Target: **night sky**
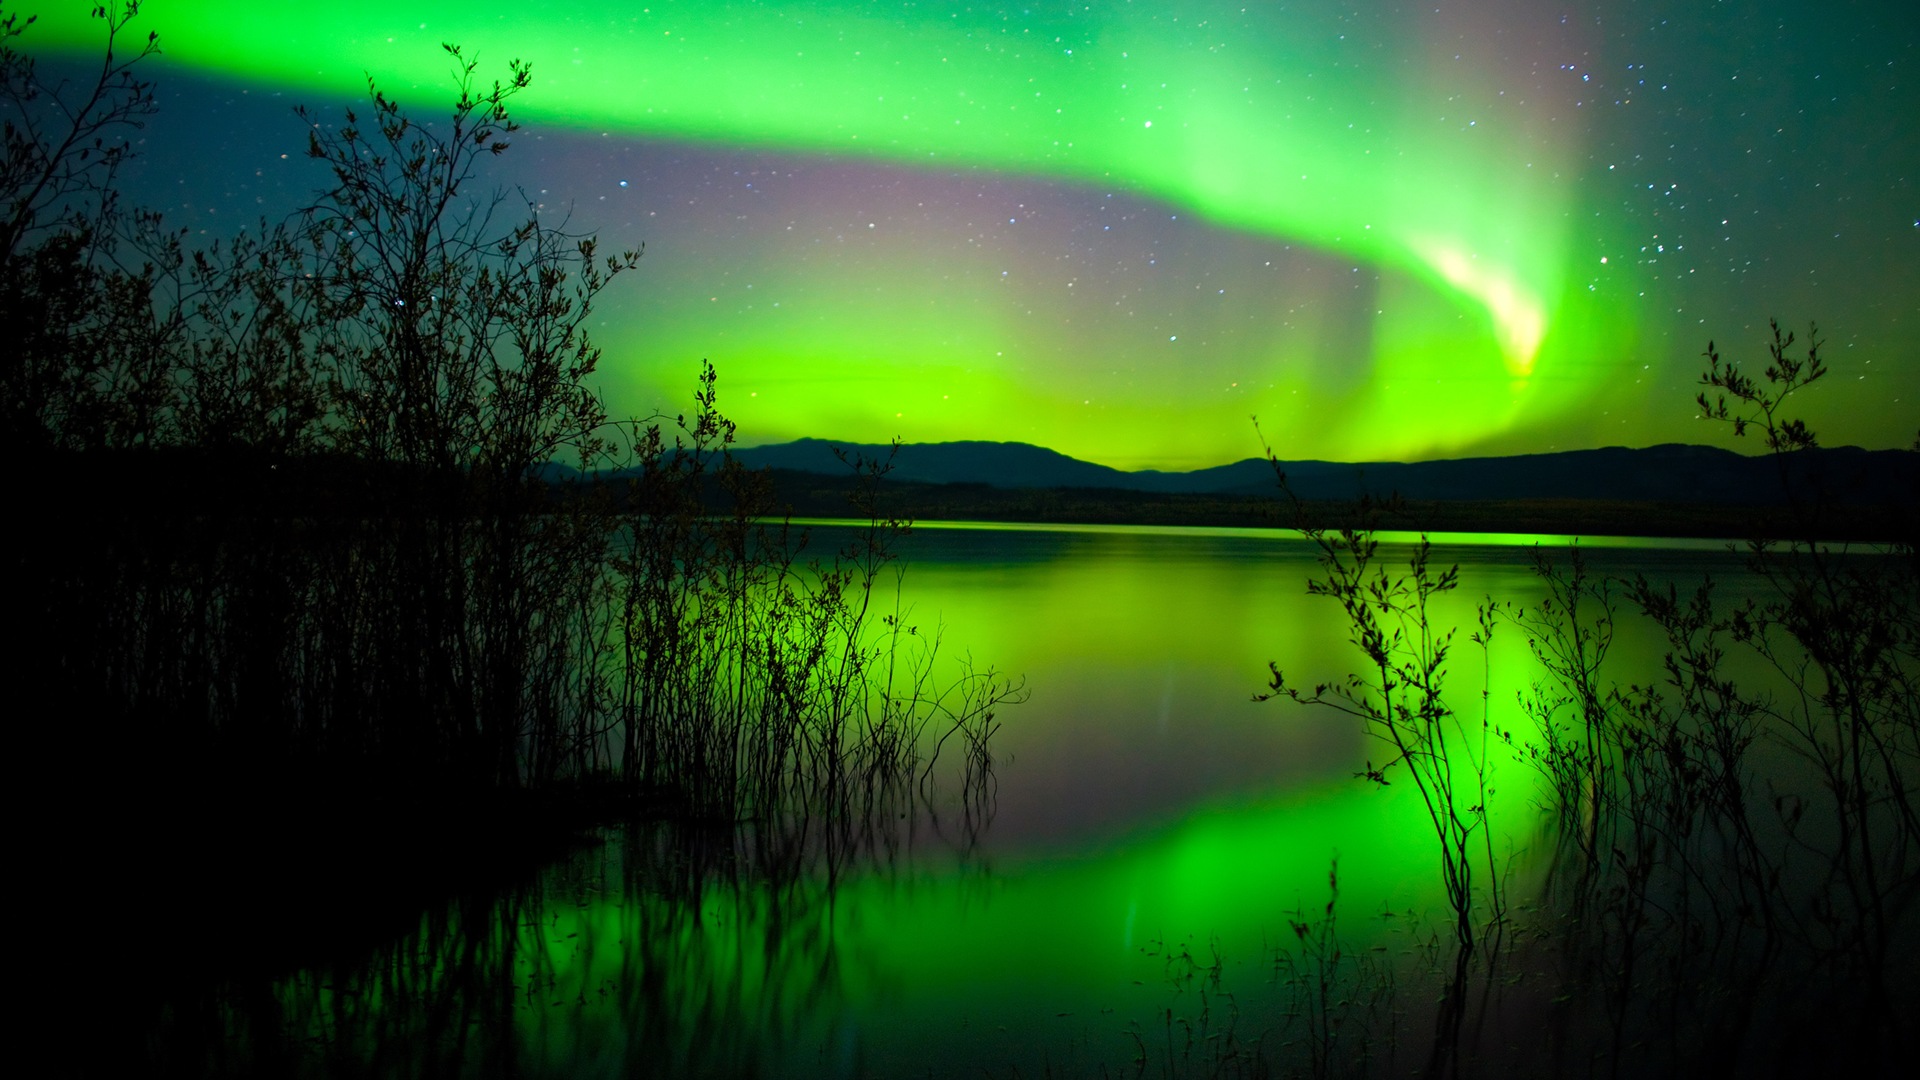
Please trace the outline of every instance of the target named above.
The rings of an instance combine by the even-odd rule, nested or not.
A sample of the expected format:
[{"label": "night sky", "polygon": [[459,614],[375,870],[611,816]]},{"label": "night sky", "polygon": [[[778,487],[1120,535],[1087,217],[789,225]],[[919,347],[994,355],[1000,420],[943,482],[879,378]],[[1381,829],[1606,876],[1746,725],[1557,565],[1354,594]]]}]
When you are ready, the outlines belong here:
[{"label": "night sky", "polygon": [[[616,414],[684,410],[703,357],[719,368],[723,409],[750,443],[814,436],[866,441],[1024,440],[1118,467],[1199,467],[1258,454],[1253,414],[1283,457],[1406,459],[1680,441],[1727,442],[1689,407],[1709,337],[1734,359],[1763,360],[1767,318],[1820,326],[1832,375],[1801,408],[1829,445],[1910,446],[1920,418],[1920,6],[1909,0],[1742,2],[1211,3],[1204,0],[1079,4],[598,2],[261,4],[256,0],[149,0],[135,26],[161,33],[160,105],[126,177],[131,198],[210,238],[285,215],[324,183],[293,105],[336,117],[374,78],[416,118],[444,115],[452,90],[442,42],[460,42],[491,76],[516,57],[532,61],[535,82],[516,104],[524,129],[488,181],[618,248],[645,244],[646,257],[601,298],[602,389]],[[99,39],[83,3],[44,4],[25,45],[39,53]]]}]

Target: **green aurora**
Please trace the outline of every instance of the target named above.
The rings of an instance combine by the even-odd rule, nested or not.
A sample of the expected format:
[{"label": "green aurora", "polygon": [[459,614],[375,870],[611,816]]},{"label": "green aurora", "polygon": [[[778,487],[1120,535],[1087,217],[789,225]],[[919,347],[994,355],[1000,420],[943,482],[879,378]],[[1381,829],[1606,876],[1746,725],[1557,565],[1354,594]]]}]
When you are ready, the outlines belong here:
[{"label": "green aurora", "polygon": [[[649,243],[647,280],[610,300],[604,388],[617,411],[676,409],[700,356],[720,367],[727,409],[751,442],[796,437],[1024,440],[1120,467],[1209,465],[1257,453],[1250,414],[1293,456],[1408,458],[1711,437],[1682,425],[1704,340],[1718,335],[1749,356],[1766,317],[1817,318],[1843,335],[1848,379],[1878,377],[1871,409],[1833,407],[1849,424],[1836,441],[1906,444],[1917,377],[1912,338],[1915,230],[1886,224],[1885,191],[1865,214],[1885,235],[1848,241],[1863,294],[1808,293],[1809,284],[1845,283],[1762,265],[1728,209],[1744,192],[1737,147],[1754,126],[1702,75],[1677,70],[1689,48],[1722,32],[1707,18],[1683,37],[1509,1],[1431,8],[1142,3],[1011,8],[865,3],[528,2],[490,9],[464,3],[344,2],[302,15],[234,0],[201,0],[143,11],[172,64],[231,83],[335,102],[353,100],[370,76],[417,110],[448,84],[445,40],[492,64],[524,57],[536,74],[519,112],[541,135],[521,164],[612,244]],[[778,206],[689,222],[602,207],[611,144],[640,160],[678,150],[759,178]],[[1811,139],[1807,154],[1850,145],[1849,192],[1916,158],[1913,137],[1859,147],[1912,92],[1849,103],[1854,127]],[[1782,109],[1821,71],[1845,77],[1855,43],[1812,42],[1812,59],[1748,75]],[[1705,112],[1730,143],[1657,168],[1640,152]],[[74,5],[42,16],[42,45],[96,48],[100,30]],[[1764,62],[1778,43],[1739,40],[1704,58],[1709,68],[1750,45]],[[1768,205],[1769,219],[1804,208],[1797,188]],[[1648,54],[1675,70],[1648,86]]]}]

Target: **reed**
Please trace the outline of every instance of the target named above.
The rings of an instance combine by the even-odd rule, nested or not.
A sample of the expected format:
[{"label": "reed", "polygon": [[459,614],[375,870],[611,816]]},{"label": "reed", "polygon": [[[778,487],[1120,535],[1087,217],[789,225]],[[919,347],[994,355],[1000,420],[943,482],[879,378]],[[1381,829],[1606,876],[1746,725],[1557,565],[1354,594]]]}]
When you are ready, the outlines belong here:
[{"label": "reed", "polygon": [[[8,131],[0,321],[37,330],[0,371],[1,449],[21,463],[35,523],[9,551],[29,646],[8,655],[9,675],[55,705],[31,725],[36,759],[63,762],[118,806],[150,807],[214,849],[232,841],[271,850],[275,833],[346,836],[404,863],[403,834],[494,830],[504,805],[554,826],[633,816],[724,824],[791,847],[859,848],[873,827],[929,805],[940,782],[957,778],[973,819],[990,812],[995,717],[1021,690],[994,672],[955,665],[905,616],[895,546],[910,524],[878,509],[886,463],[849,462],[866,528],[848,549],[812,557],[758,478],[731,461],[714,368],[705,366],[689,414],[612,422],[591,383],[602,353],[587,332],[605,290],[638,266],[639,249],[613,254],[505,194],[475,195],[488,163],[517,137],[514,105],[533,77],[519,62],[490,82],[457,46],[447,46],[452,104],[434,124],[421,123],[377,85],[335,125],[302,111],[319,190],[301,213],[195,248],[150,212],[122,213],[113,182],[131,130],[154,106],[138,66],[155,48],[127,50],[137,4],[102,6],[107,56],[93,86],[44,85],[17,43],[32,21],[5,16],[0,83],[21,124]],[[90,751],[77,757],[60,746],[83,731]]]},{"label": "reed", "polygon": [[[1920,773],[1916,702],[1920,700],[1920,564],[1911,535],[1879,548],[1821,542],[1824,496],[1816,484],[1789,492],[1799,527],[1794,537],[1750,541],[1747,564],[1768,593],[1729,604],[1708,579],[1694,587],[1594,574],[1580,550],[1534,553],[1543,596],[1530,604],[1489,600],[1472,639],[1483,647],[1498,624],[1523,637],[1537,677],[1514,695],[1514,719],[1458,727],[1442,693],[1453,629],[1435,625],[1429,601],[1455,584],[1452,570],[1433,571],[1424,538],[1399,574],[1377,566],[1376,521],[1392,504],[1362,503],[1346,530],[1302,530],[1320,546],[1324,573],[1308,590],[1339,602],[1366,666],[1342,680],[1299,691],[1274,667],[1265,694],[1348,714],[1390,749],[1388,762],[1360,774],[1375,784],[1402,768],[1420,790],[1441,855],[1454,951],[1426,1071],[1497,1074],[1596,1069],[1616,1076],[1785,1067],[1826,1073],[1888,1064],[1915,998],[1901,977],[1919,944],[1920,842],[1913,799]],[[1814,431],[1786,415],[1786,400],[1825,374],[1815,333],[1796,357],[1793,337],[1774,324],[1765,377],[1753,379],[1708,346],[1698,409],[1736,432],[1760,431],[1786,482],[1797,474],[1783,459],[1817,444]],[[1545,889],[1518,920],[1509,920],[1501,870],[1485,847],[1489,739],[1544,781]],[[1629,617],[1650,623],[1667,641],[1659,671],[1624,671],[1612,648],[1617,627]],[[1487,868],[1488,929],[1510,932],[1488,951],[1482,995],[1468,997],[1476,867]],[[1327,967],[1324,944],[1292,971],[1297,993],[1313,1003]],[[1526,1050],[1506,1032],[1546,1015],[1545,1040]],[[1319,1075],[1329,1047],[1310,1022],[1307,1065]]]},{"label": "reed", "polygon": [[[1439,625],[1432,610],[1436,598],[1458,587],[1458,567],[1435,568],[1425,535],[1411,548],[1404,573],[1383,564],[1375,534],[1381,516],[1398,508],[1362,497],[1348,526],[1333,531],[1314,524],[1288,486],[1271,447],[1267,448],[1281,491],[1293,504],[1297,529],[1318,548],[1323,576],[1308,581],[1308,593],[1327,597],[1340,606],[1365,667],[1338,680],[1316,683],[1310,691],[1289,685],[1278,663],[1269,664],[1269,686],[1255,701],[1284,700],[1353,717],[1387,754],[1378,766],[1370,758],[1358,778],[1383,787],[1402,774],[1415,786],[1437,844],[1438,868],[1449,907],[1454,960],[1442,993],[1428,1072],[1455,1072],[1477,952],[1488,944],[1483,961],[1494,964],[1506,917],[1506,896],[1487,813],[1492,762],[1488,755],[1491,727],[1483,713],[1478,724],[1464,723],[1447,696],[1446,683],[1456,629]],[[1470,641],[1484,652],[1490,644],[1493,623],[1485,607]]]}]

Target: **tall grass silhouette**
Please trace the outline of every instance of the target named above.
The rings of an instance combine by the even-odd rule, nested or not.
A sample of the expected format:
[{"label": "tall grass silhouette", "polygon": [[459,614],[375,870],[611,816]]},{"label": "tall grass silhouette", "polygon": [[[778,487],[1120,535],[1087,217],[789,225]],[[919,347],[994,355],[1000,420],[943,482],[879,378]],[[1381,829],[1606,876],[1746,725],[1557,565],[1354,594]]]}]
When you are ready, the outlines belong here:
[{"label": "tall grass silhouette", "polygon": [[[1916,998],[1902,977],[1920,945],[1914,910],[1920,875],[1914,792],[1920,781],[1920,565],[1911,531],[1876,546],[1819,542],[1824,494],[1815,486],[1790,491],[1797,533],[1747,543],[1747,566],[1767,592],[1728,604],[1708,579],[1695,586],[1595,574],[1577,546],[1564,554],[1536,548],[1534,568],[1544,596],[1529,604],[1489,599],[1469,637],[1481,647],[1503,625],[1524,638],[1535,674],[1514,696],[1514,711],[1464,722],[1442,695],[1454,628],[1436,623],[1428,600],[1454,586],[1456,568],[1434,570],[1424,535],[1401,572],[1380,567],[1376,528],[1394,504],[1362,501],[1349,525],[1337,530],[1300,518],[1325,571],[1308,589],[1340,604],[1365,667],[1301,691],[1274,665],[1264,694],[1350,714],[1388,748],[1387,761],[1362,773],[1377,784],[1399,769],[1418,787],[1436,838],[1454,942],[1426,1074],[1590,1071],[1632,1075],[1781,1067],[1827,1072],[1889,1063]],[[1700,415],[1762,434],[1785,482],[1810,473],[1785,459],[1816,447],[1816,434],[1786,413],[1787,398],[1824,376],[1816,333],[1796,357],[1793,336],[1774,325],[1764,377],[1751,377],[1707,347]],[[1492,769],[1536,769],[1547,797],[1539,827],[1548,847],[1542,893],[1516,907],[1491,847],[1486,795]],[[1659,671],[1623,671],[1611,648],[1621,619],[1644,619],[1667,643]],[[1514,1039],[1513,1025],[1537,1023],[1547,998],[1545,1038]],[[1303,970],[1309,992],[1327,966],[1323,945]],[[1317,1042],[1313,1074],[1325,1074]]]}]

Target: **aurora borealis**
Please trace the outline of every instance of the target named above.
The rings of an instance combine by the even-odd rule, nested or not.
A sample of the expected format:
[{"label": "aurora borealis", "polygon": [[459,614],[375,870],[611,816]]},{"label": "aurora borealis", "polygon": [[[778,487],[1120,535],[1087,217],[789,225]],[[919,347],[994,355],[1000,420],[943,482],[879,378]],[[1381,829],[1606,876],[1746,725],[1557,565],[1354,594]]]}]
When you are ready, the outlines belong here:
[{"label": "aurora borealis", "polygon": [[[1821,325],[1832,375],[1803,410],[1828,443],[1908,446],[1920,414],[1920,86],[1920,15],[1906,2],[1718,4],[1687,10],[1634,2],[1377,4],[1164,2],[1013,5],[699,2],[337,3],[309,12],[224,0],[149,0],[135,25],[161,34],[160,116],[147,128],[128,194],[211,236],[288,210],[319,185],[292,104],[334,108],[362,96],[369,75],[419,118],[441,112],[451,84],[440,42],[458,42],[491,73],[522,57],[535,75],[516,112],[527,126],[492,178],[617,247],[647,245],[642,267],[602,297],[603,390],[616,413],[678,411],[705,356],[721,371],[722,404],[748,441],[1018,439],[1117,467],[1199,467],[1257,454],[1252,414],[1285,457],[1400,459],[1725,438],[1694,423],[1688,405],[1708,337],[1735,359],[1760,360],[1767,318]],[[99,37],[82,4],[47,5],[28,45],[84,53]]]}]

